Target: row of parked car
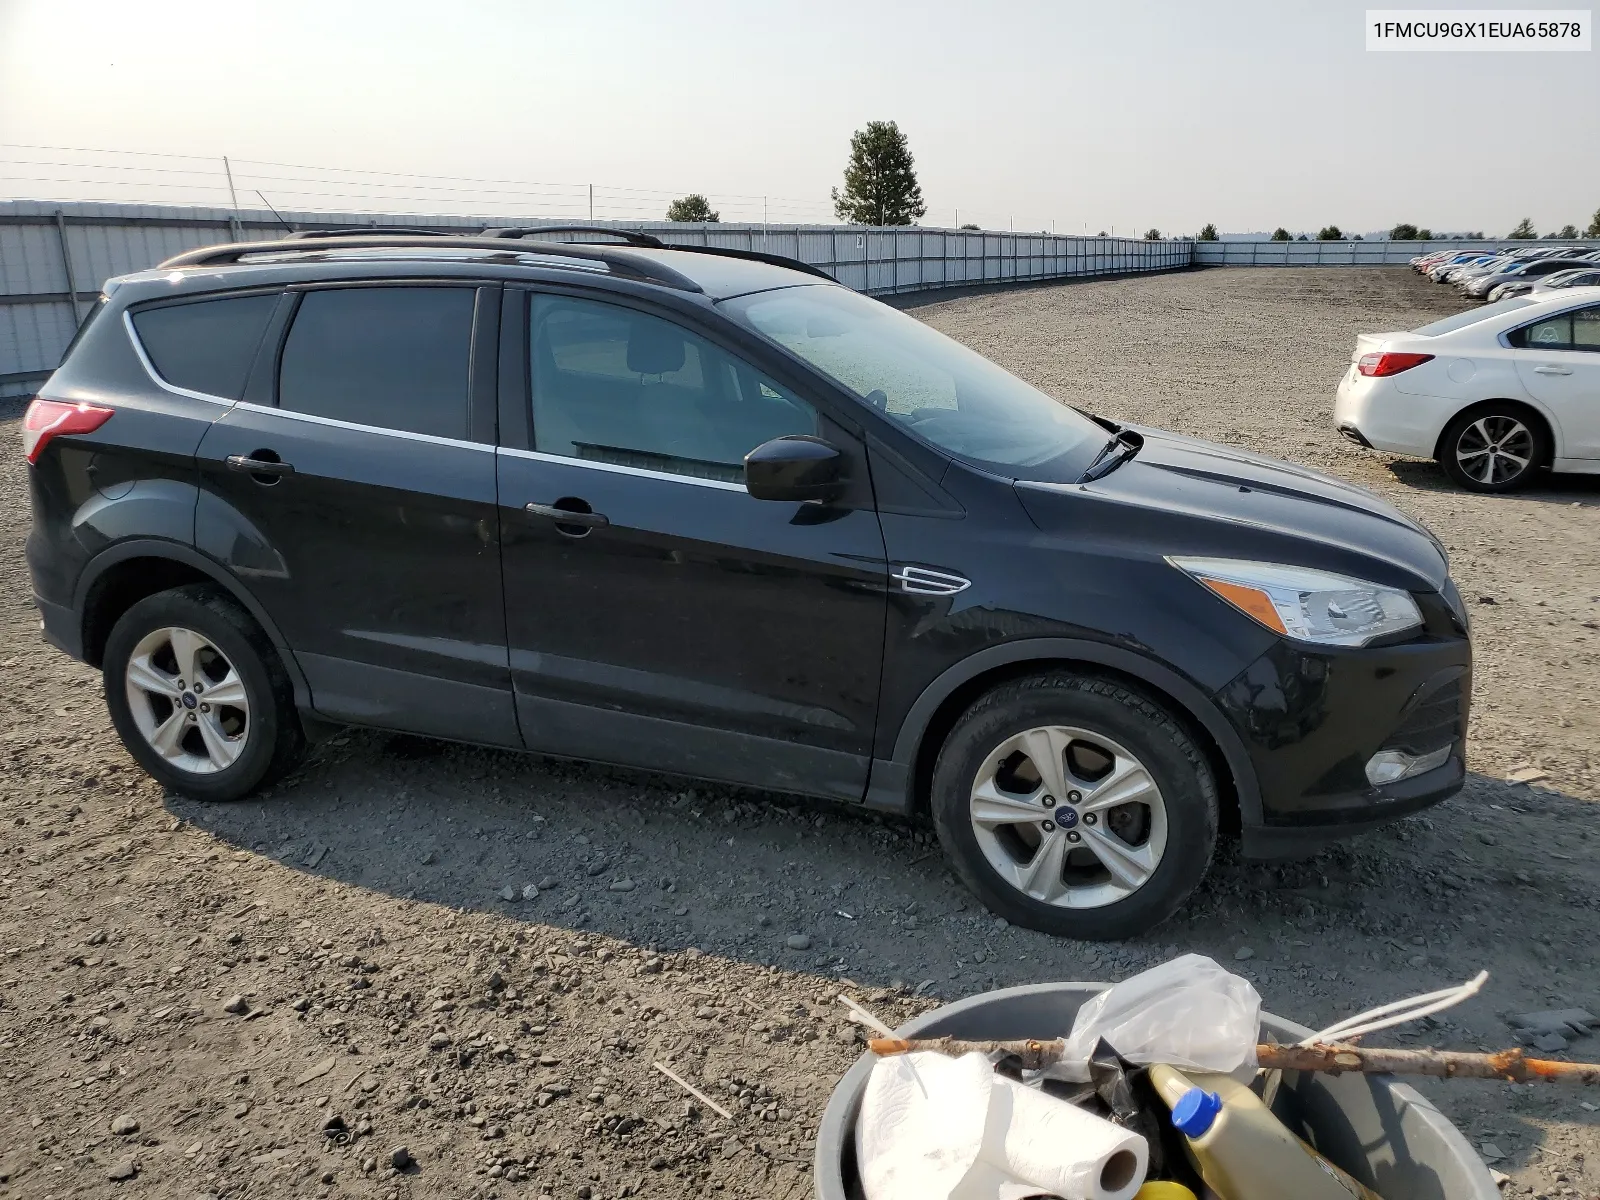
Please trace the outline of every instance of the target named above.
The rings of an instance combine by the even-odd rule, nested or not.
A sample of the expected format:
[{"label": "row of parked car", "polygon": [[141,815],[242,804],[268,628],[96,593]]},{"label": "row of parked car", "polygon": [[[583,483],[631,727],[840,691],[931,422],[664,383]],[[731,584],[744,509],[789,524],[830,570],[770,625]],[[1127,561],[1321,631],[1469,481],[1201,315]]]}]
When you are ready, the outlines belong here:
[{"label": "row of parked car", "polygon": [[1525,294],[1539,294],[1564,288],[1600,285],[1600,250],[1568,245],[1558,246],[1540,245],[1488,251],[1443,251],[1411,259],[1411,265],[1437,283],[1453,283],[1465,296],[1490,302]]}]

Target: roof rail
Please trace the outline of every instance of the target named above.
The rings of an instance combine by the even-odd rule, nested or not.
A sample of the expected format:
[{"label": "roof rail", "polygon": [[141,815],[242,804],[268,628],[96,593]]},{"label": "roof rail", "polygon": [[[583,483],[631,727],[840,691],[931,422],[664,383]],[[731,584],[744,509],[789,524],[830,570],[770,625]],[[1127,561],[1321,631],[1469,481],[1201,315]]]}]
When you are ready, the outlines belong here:
[{"label": "roof rail", "polygon": [[358,237],[378,235],[438,236],[452,236],[452,231],[424,228],[393,226],[375,226],[306,230],[290,232],[279,240],[301,240]]},{"label": "roof rail", "polygon": [[[532,227],[484,228],[479,236],[506,239],[516,239],[540,236],[555,233],[594,233],[614,237],[629,245],[650,248],[664,248],[664,244],[654,236],[636,231],[591,225],[561,225]],[[562,243],[567,244],[596,244],[592,243]]]},{"label": "roof rail", "polygon": [[[649,257],[627,255],[628,246],[611,247],[577,243],[514,244],[510,239],[475,235],[458,237],[445,235],[354,235],[339,238],[337,249],[413,249],[423,252],[449,248],[492,250],[508,257],[538,255],[587,259],[606,264],[617,272],[684,291],[703,292],[702,286],[666,264]],[[237,264],[248,256],[279,254],[311,254],[334,249],[330,246],[315,246],[315,239],[284,239],[273,241],[242,242],[205,247],[176,255],[159,264],[160,269]]]},{"label": "roof rail", "polygon": [[760,251],[702,245],[668,243],[662,246],[664,249],[734,258],[761,262],[807,274],[837,283],[834,277],[815,265],[784,256]]}]

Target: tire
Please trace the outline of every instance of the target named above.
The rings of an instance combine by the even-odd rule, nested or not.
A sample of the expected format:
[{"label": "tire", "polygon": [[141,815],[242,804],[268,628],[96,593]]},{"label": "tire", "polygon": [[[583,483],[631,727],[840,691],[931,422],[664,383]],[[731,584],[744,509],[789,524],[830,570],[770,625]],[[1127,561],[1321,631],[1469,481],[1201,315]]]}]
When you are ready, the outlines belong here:
[{"label": "tire", "polygon": [[116,622],[108,638],[103,663],[105,697],[113,724],[126,749],[147,773],[172,790],[198,800],[232,802],[280,778],[300,760],[306,741],[294,704],[291,684],[272,644],[250,615],[214,586],[192,585],[161,592],[137,602]]},{"label": "tire", "polygon": [[1507,493],[1526,487],[1550,459],[1550,437],[1542,421],[1521,406],[1510,402],[1492,402],[1472,408],[1458,415],[1441,435],[1437,460],[1452,480],[1467,490],[1482,493]]},{"label": "tire", "polygon": [[[1092,940],[1118,940],[1142,934],[1170,916],[1199,885],[1209,867],[1218,837],[1217,787],[1204,755],[1177,721],[1150,698],[1111,679],[1054,671],[1001,686],[975,702],[953,728],[941,749],[934,773],[930,808],[940,841],[957,876],[991,911],[1012,923],[1058,936]],[[1056,798],[1028,750],[1063,761],[1055,780],[1069,795]],[[1114,795],[1145,800],[1097,808]],[[1044,857],[1047,837],[1059,862]],[[1134,791],[1140,780],[1130,763],[1152,787]],[[1104,864],[1117,864],[1121,878]]]}]

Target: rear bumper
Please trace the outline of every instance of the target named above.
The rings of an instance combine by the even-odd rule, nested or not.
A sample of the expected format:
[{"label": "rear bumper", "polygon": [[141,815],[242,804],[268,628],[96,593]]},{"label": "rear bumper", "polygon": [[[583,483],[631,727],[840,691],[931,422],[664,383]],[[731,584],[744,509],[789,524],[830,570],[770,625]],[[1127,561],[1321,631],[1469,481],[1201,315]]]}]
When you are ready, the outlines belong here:
[{"label": "rear bumper", "polygon": [[1433,458],[1444,427],[1462,406],[1461,400],[1399,392],[1390,379],[1377,379],[1360,376],[1352,366],[1338,384],[1334,408],[1334,425],[1342,435],[1368,448],[1423,458]]}]

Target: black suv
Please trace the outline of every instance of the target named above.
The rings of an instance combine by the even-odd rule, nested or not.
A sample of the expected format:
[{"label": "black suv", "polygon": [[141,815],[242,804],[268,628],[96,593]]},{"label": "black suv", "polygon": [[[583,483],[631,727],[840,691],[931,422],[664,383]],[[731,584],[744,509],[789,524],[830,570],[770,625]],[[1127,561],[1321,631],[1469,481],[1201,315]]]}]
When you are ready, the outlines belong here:
[{"label": "black suv", "polygon": [[103,672],[109,714],[129,752],[159,781],[191,797],[234,800],[284,773],[316,732],[339,722],[649,769],[931,816],[955,872],[994,911],[1019,924],[1080,938],[1128,937],[1169,916],[1204,877],[1220,828],[1240,827],[1247,855],[1289,854],[1438,802],[1461,787],[1471,668],[1466,617],[1437,539],[1372,494],[1326,476],[1237,450],[1091,416],[1054,400],[909,316],[775,256],[660,245],[643,236],[582,244],[507,235],[308,237],[199,250],[113,282],[24,421],[34,515],[27,551],[46,637]]}]

